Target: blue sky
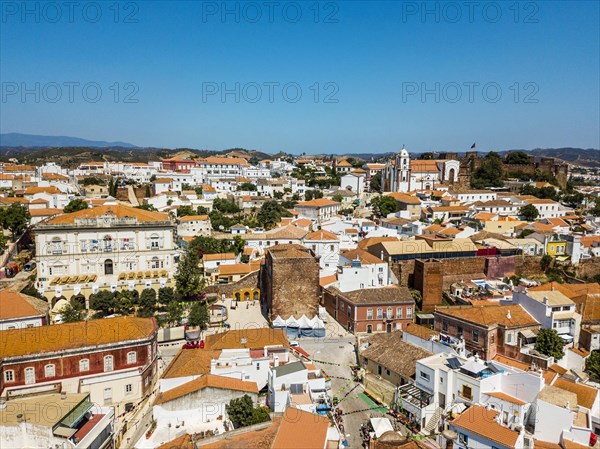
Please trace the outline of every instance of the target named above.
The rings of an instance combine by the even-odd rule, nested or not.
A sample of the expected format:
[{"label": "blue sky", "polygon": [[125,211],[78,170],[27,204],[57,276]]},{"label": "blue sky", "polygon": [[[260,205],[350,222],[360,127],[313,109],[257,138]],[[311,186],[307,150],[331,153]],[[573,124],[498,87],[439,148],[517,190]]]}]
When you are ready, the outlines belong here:
[{"label": "blue sky", "polygon": [[25,12],[22,2],[2,2],[0,29],[0,80],[2,84],[0,131],[124,141],[142,146],[185,147],[216,150],[237,147],[274,152],[339,153],[396,151],[404,145],[413,151],[464,151],[475,141],[479,150],[570,146],[600,148],[600,1],[478,2],[470,12],[466,2],[278,2],[271,11],[264,1],[252,3],[238,2],[122,2],[81,2],[72,10],[63,2],[30,2]]}]

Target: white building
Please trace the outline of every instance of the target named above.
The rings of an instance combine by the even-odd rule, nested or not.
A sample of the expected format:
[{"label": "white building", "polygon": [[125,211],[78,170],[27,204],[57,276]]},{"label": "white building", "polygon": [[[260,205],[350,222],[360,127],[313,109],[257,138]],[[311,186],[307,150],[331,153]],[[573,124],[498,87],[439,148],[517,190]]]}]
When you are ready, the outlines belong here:
[{"label": "white building", "polygon": [[457,182],[461,163],[457,160],[411,160],[408,151],[403,148],[395,157],[393,160],[388,160],[383,171],[382,178],[382,183],[383,191],[390,192],[408,192],[414,190],[435,190],[439,184]]},{"label": "white building", "polygon": [[303,244],[308,248],[312,249],[313,252],[319,259],[320,270],[334,272],[337,268],[339,260],[340,246],[340,241],[336,235],[326,230],[317,230],[306,235],[303,240]]},{"label": "white building", "polygon": [[397,283],[387,263],[366,251],[361,249],[355,249],[341,253],[339,260],[339,267],[337,277],[339,285],[338,287],[341,292],[353,291],[365,288],[376,288],[385,287]]},{"label": "white building", "polygon": [[[119,284],[126,285],[141,284],[146,287],[166,280],[174,269],[174,236],[175,224],[170,220],[169,215],[115,204],[104,205],[57,216],[35,226],[34,230],[35,234],[37,273],[37,286],[41,291],[54,289],[56,296],[85,293],[82,289],[91,287],[93,293],[100,289],[116,289]],[[128,277],[128,273],[137,273],[133,279]],[[151,273],[150,278],[144,273]]]},{"label": "white building", "polygon": [[185,216],[178,219],[179,223],[177,227],[177,232],[179,236],[183,237],[206,236],[210,236],[212,232],[212,228],[210,219],[208,215],[194,215],[190,216]]},{"label": "white building", "polygon": [[340,185],[342,189],[350,190],[354,193],[359,195],[363,193],[366,189],[366,175],[364,170],[356,170],[342,176]]},{"label": "white building", "polygon": [[307,218],[317,222],[325,221],[338,213],[340,207],[340,203],[331,200],[320,198],[298,203],[295,208],[299,215],[299,217]]},{"label": "white building", "polygon": [[559,291],[527,291],[522,288],[518,288],[513,293],[512,304],[519,304],[536,320],[540,323],[542,328],[553,329],[562,337],[566,344],[571,344],[579,341],[579,334],[581,322],[581,315],[576,312],[576,304],[570,299]]}]

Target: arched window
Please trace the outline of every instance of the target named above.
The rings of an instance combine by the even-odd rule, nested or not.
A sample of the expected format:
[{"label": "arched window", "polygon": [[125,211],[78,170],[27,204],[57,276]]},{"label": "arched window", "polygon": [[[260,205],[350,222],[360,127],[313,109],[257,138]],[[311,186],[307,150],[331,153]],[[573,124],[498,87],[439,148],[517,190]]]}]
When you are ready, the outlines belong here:
[{"label": "arched window", "polygon": [[113,261],[110,259],[106,259],[104,263],[104,271],[105,275],[112,275],[113,273]]},{"label": "arched window", "polygon": [[79,370],[80,372],[84,372],[89,371],[89,359],[81,359],[79,362]]},{"label": "arched window", "polygon": [[34,384],[35,382],[35,371],[33,367],[28,367],[27,369],[26,367],[24,371],[25,375],[25,384]]},{"label": "arched window", "polygon": [[372,325],[367,325],[367,333],[370,333],[368,334],[372,333]]},{"label": "arched window", "polygon": [[55,365],[53,364],[49,364],[45,365],[45,377],[47,378],[51,377],[55,377]]},{"label": "arched window", "polygon": [[134,351],[132,351],[127,353],[127,362],[128,364],[132,364],[136,363],[137,357],[137,353]]},{"label": "arched window", "polygon": [[113,371],[114,367],[113,360],[114,362],[113,356],[105,356],[104,359],[104,372],[108,372]]}]

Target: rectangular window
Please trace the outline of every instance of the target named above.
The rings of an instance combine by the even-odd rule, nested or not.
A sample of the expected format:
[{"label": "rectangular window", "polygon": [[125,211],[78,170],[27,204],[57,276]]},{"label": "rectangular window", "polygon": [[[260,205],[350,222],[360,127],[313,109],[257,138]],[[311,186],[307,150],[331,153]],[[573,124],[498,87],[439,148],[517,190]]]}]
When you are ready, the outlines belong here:
[{"label": "rectangular window", "polygon": [[445,320],[443,320],[442,323],[442,331],[444,332],[448,332],[448,322]]},{"label": "rectangular window", "polygon": [[473,342],[478,342],[479,340],[479,332],[477,330],[473,330],[472,333],[472,338]]},{"label": "rectangular window", "polygon": [[472,400],[472,391],[471,387],[464,385],[462,387],[462,391],[461,396],[466,399],[471,400]]},{"label": "rectangular window", "polygon": [[14,371],[10,370],[6,370],[8,371],[5,371],[4,376],[6,382],[13,382],[14,380]]},{"label": "rectangular window", "polygon": [[29,367],[24,370],[25,376],[25,384],[34,384],[35,382],[35,371],[33,367]]},{"label": "rectangular window", "polygon": [[373,309],[368,307],[366,316],[367,320],[372,320],[373,318]]},{"label": "rectangular window", "polygon": [[459,442],[464,445],[466,446],[468,443],[468,436],[466,434],[460,433],[459,434]]},{"label": "rectangular window", "polygon": [[105,356],[104,359],[104,371],[107,372],[113,371],[113,357],[111,356]]},{"label": "rectangular window", "polygon": [[383,317],[383,309],[381,308],[377,308],[377,319],[382,319]]},{"label": "rectangular window", "polygon": [[392,307],[388,307],[386,313],[387,311],[386,316],[387,314],[387,319],[392,319],[393,317],[393,311]]},{"label": "rectangular window", "polygon": [[106,404],[110,404],[112,401],[112,388],[105,388],[103,394],[104,403]]},{"label": "rectangular window", "polygon": [[131,394],[133,389],[132,386],[132,384],[126,384],[125,389],[125,394]]},{"label": "rectangular window", "polygon": [[430,379],[430,375],[429,374],[422,371],[420,371],[420,377],[427,381],[431,380]]},{"label": "rectangular window", "polygon": [[396,318],[402,318],[402,307],[397,307],[396,310]]},{"label": "rectangular window", "polygon": [[412,319],[413,311],[412,307],[407,307],[407,310],[406,317],[410,319],[411,317]]},{"label": "rectangular window", "polygon": [[84,372],[89,371],[89,359],[83,359],[79,361],[79,368],[80,372]]}]

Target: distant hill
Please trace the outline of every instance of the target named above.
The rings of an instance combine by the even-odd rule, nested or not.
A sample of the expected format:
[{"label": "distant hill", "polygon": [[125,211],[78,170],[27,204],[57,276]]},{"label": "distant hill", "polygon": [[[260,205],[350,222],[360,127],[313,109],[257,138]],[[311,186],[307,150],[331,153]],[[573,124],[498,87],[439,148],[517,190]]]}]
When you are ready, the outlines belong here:
[{"label": "distant hill", "polygon": [[568,147],[566,148],[556,148],[525,150],[524,151],[529,154],[540,157],[550,157],[562,160],[571,164],[592,167],[600,167],[600,150],[596,149],[590,149],[572,148]]},{"label": "distant hill", "polygon": [[135,145],[124,142],[117,142],[95,141],[75,137],[63,136],[47,136],[16,133],[4,133],[0,135],[0,147],[93,147],[101,147],[99,148],[111,147],[134,148]]}]

